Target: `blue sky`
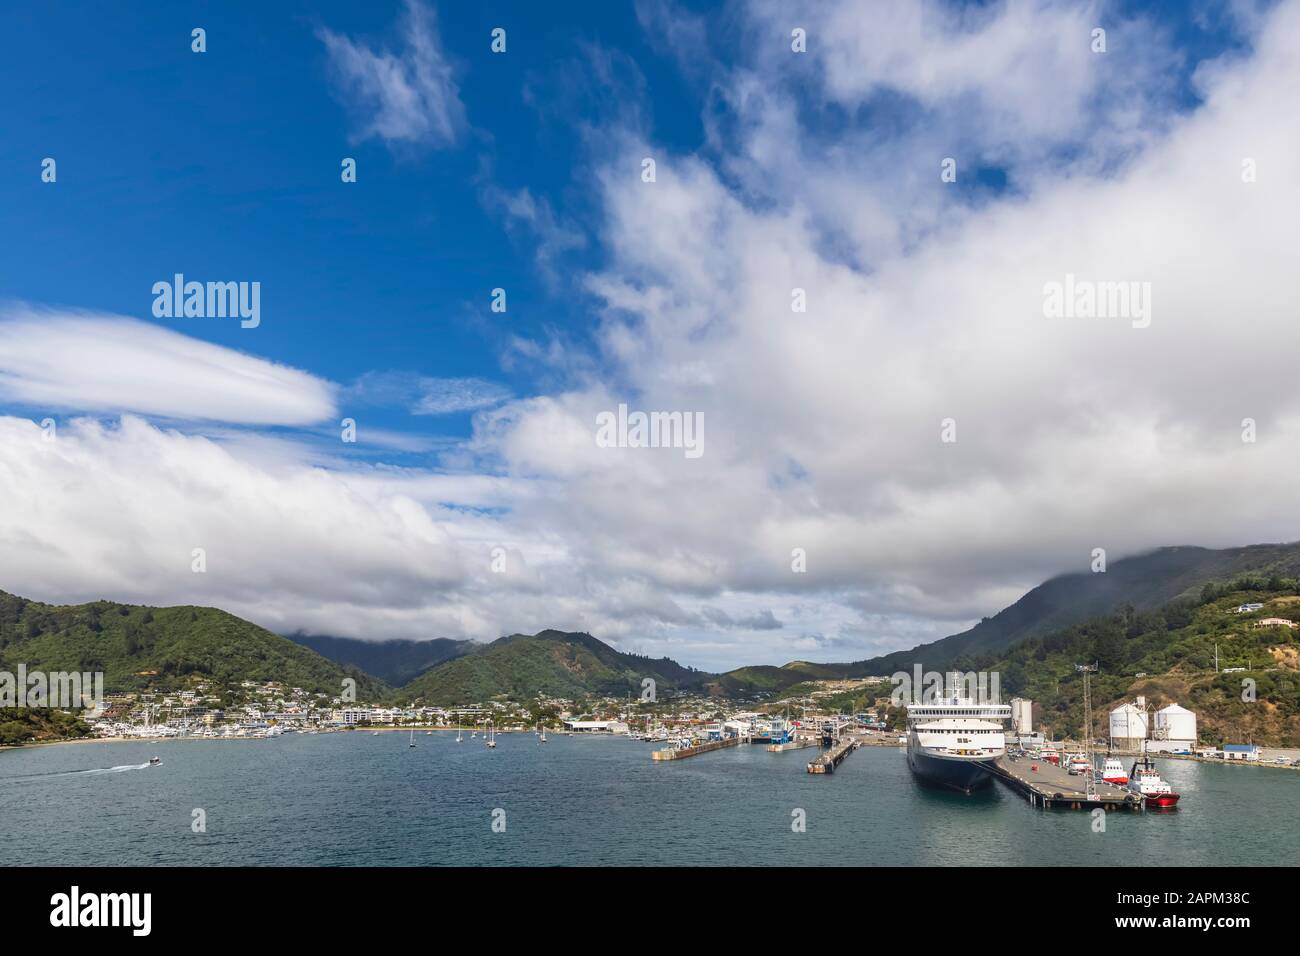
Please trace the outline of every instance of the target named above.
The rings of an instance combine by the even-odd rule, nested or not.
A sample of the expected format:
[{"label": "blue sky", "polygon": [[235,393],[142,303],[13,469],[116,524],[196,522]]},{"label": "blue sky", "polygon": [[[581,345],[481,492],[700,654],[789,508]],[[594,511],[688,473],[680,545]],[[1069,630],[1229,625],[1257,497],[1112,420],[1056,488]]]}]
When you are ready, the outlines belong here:
[{"label": "blue sky", "polygon": [[[534,236],[515,230],[493,197],[526,189],[579,224],[592,208],[580,179],[591,154],[582,126],[609,121],[622,91],[600,86],[587,62],[608,52],[635,60],[623,69],[655,92],[643,105],[657,138],[689,149],[701,129],[689,94],[671,63],[654,55],[630,5],[594,5],[569,21],[533,4],[445,4],[437,10],[437,33],[454,69],[467,123],[454,143],[360,140],[358,124],[329,81],[329,57],[318,31],[327,30],[384,48],[401,49],[401,4],[172,4],[141,22],[92,3],[18,12],[3,41],[6,72],[18,85],[8,102],[1,173],[11,238],[0,296],[150,318],[151,284],[180,271],[196,279],[260,279],[266,322],[252,335],[229,322],[194,319],[170,325],[189,335],[275,359],[346,385],[367,372],[398,370],[436,378],[483,378],[522,396],[557,382],[537,383],[527,368],[503,368],[499,356],[507,335],[535,336],[550,325],[582,341],[593,322],[564,266],[543,277],[534,263]],[[414,418],[395,408],[366,408],[365,421],[413,431],[465,435],[467,415]],[[58,160],[58,190],[43,189],[32,164],[47,155]],[[569,251],[572,268],[589,268],[601,251],[591,242]],[[490,315],[490,290],[508,289],[509,323]],[[341,184],[339,163],[347,155],[358,160],[358,183]],[[490,31],[507,25],[507,54],[490,53]],[[207,53],[190,51],[191,27],[207,29]]]},{"label": "blue sky", "polygon": [[[559,626],[702,667],[862,658],[956,632],[1103,546],[1116,556],[1170,543],[1235,544],[1300,536],[1300,530],[1240,502],[1242,480],[1256,500],[1281,500],[1293,400],[1221,317],[1230,313],[1285,344],[1295,335],[1275,305],[1287,152],[1275,99],[1288,85],[1295,3],[953,3],[859,6],[849,3],[410,3],[174,3],[137,17],[87,2],[10,11],[0,44],[7,107],[0,128],[0,417],[8,459],[0,470],[0,587],[39,599],[216,603],[274,628],[365,637],[477,637]],[[1041,288],[1064,275],[1151,282],[1162,316],[1143,337],[1110,325],[1043,325]],[[702,415],[708,451],[696,461],[664,449],[597,449],[592,422],[619,404]],[[179,272],[191,280],[261,282],[261,325],[248,330],[231,318],[154,318],[152,285]],[[1267,425],[1245,474],[1237,434],[1247,414]],[[950,449],[934,439],[951,414],[963,437]],[[793,287],[807,290],[808,313],[790,317]],[[359,441],[339,442],[341,418],[356,418]],[[189,567],[196,546],[213,556],[203,577]],[[356,158],[358,182],[340,182],[342,158]],[[41,182],[42,158],[57,160],[57,183]],[[507,290],[508,313],[490,311],[495,287]],[[807,53],[791,50],[791,28],[807,31]],[[657,160],[658,182],[641,180],[643,158]],[[57,422],[57,443],[40,443],[45,418]],[[206,53],[191,52],[193,28],[206,30]],[[495,27],[506,29],[506,53],[490,51]],[[956,183],[938,176],[946,157],[957,161]],[[1246,160],[1264,171],[1242,191]]]}]

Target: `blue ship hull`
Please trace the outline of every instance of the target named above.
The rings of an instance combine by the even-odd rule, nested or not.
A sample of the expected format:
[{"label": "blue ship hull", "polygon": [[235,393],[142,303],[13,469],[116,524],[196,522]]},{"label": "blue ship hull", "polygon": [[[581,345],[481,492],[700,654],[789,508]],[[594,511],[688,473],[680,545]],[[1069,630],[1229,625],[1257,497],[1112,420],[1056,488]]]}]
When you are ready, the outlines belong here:
[{"label": "blue ship hull", "polygon": [[909,746],[907,752],[909,767],[917,777],[928,783],[969,793],[973,790],[986,785],[991,781],[991,775],[982,762],[956,759],[946,759],[929,756],[920,749]]}]

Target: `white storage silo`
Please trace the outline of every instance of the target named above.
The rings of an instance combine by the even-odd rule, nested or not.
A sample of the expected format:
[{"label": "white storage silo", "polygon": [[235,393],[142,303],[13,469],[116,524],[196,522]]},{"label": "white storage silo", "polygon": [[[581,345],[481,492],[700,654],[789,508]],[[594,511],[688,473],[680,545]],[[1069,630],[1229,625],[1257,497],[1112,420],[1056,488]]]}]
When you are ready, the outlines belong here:
[{"label": "white storage silo", "polygon": [[1011,709],[1012,726],[1016,735],[1032,735],[1032,703],[1029,699],[1013,698],[1010,703]]},{"label": "white storage silo", "polygon": [[1156,712],[1154,719],[1154,737],[1166,745],[1165,749],[1193,749],[1197,741],[1197,728],[1196,717],[1194,713],[1176,703],[1172,704]]},{"label": "white storage silo", "polygon": [[1148,735],[1148,719],[1145,710],[1131,703],[1126,703],[1112,710],[1109,717],[1109,727],[1110,747],[1115,750],[1134,751],[1142,751],[1143,742]]}]

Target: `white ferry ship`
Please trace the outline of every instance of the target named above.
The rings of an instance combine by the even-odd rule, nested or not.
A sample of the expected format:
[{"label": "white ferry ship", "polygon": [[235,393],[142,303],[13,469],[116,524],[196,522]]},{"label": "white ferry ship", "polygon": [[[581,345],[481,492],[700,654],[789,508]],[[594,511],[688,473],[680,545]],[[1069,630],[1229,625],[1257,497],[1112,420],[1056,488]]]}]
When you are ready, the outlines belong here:
[{"label": "white ferry ship", "polygon": [[1011,718],[1010,705],[977,702],[961,695],[959,680],[952,680],[944,698],[930,703],[907,704],[908,720],[907,754],[910,769],[922,780],[968,793],[991,780],[987,767],[1005,752],[1004,722]]}]

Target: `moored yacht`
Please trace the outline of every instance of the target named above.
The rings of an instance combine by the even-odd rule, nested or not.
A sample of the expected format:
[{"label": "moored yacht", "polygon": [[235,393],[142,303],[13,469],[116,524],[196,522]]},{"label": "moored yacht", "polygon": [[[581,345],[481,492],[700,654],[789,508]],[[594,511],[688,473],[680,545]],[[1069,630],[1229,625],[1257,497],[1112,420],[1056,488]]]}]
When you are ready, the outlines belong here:
[{"label": "moored yacht", "polygon": [[988,769],[990,764],[1005,753],[1004,722],[1011,717],[1011,706],[991,703],[980,703],[961,695],[959,680],[953,679],[943,699],[930,703],[914,703],[907,705],[908,719],[907,756],[910,769],[922,780],[968,793],[991,779]]}]

